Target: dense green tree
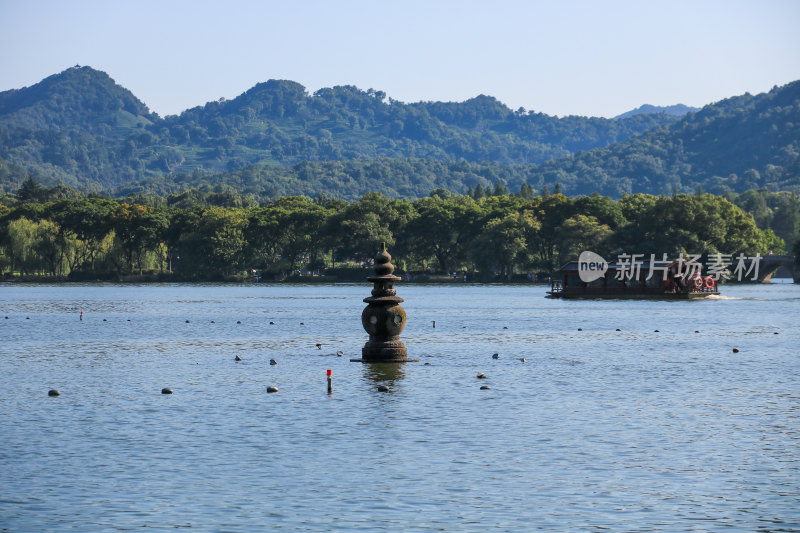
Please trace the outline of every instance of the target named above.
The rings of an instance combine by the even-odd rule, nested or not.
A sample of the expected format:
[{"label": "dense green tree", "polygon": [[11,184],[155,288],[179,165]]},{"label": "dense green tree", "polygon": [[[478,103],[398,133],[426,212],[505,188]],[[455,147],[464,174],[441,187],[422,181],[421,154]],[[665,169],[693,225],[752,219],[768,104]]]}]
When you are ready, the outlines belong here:
[{"label": "dense green tree", "polygon": [[435,257],[440,272],[450,273],[465,262],[467,252],[473,240],[477,237],[484,215],[476,202],[467,196],[453,196],[448,198],[434,197],[420,199],[413,204],[417,214],[408,224],[406,231],[407,235],[412,236],[404,241],[404,248],[411,254],[419,258]]},{"label": "dense green tree", "polygon": [[70,270],[76,269],[95,270],[95,263],[99,255],[108,251],[110,246],[108,237],[114,228],[114,214],[120,205],[115,201],[99,198],[89,198],[74,200],[62,200],[47,208],[47,215],[57,223],[61,233],[61,239],[66,240],[74,237],[77,241],[76,253],[70,258]]},{"label": "dense green tree", "polygon": [[197,220],[197,226],[184,228],[185,232],[181,234],[178,246],[180,250],[180,270],[183,275],[190,278],[204,278],[225,276],[244,268],[246,245],[244,234],[247,223],[246,211],[239,209],[229,209],[213,206],[202,210]]},{"label": "dense green tree", "polygon": [[30,220],[24,217],[20,217],[10,221],[7,226],[6,232],[5,245],[6,254],[9,259],[10,268],[12,272],[18,269],[24,274],[33,272],[40,266],[41,262],[36,253],[36,233],[38,223]]},{"label": "dense green tree", "polygon": [[513,211],[501,216],[495,216],[488,219],[482,227],[480,232],[472,241],[470,251],[473,266],[485,273],[499,273],[504,279],[510,279],[514,271],[515,264],[525,261],[526,251],[526,230],[532,229],[525,227],[533,221],[522,213]]},{"label": "dense green tree", "polygon": [[116,236],[124,253],[124,263],[125,271],[129,273],[133,272],[135,266],[141,276],[142,273],[145,253],[160,243],[168,226],[168,220],[165,212],[140,205],[123,203],[118,206],[112,216],[112,221]]},{"label": "dense green tree", "polygon": [[30,174],[15,195],[20,202],[43,202],[46,198],[47,190],[36,182]]},{"label": "dense green tree", "polygon": [[557,231],[559,236],[558,251],[558,263],[565,263],[576,258],[585,250],[593,251],[607,257],[611,249],[609,242],[613,236],[613,230],[606,224],[601,223],[596,216],[577,214],[563,221]]}]

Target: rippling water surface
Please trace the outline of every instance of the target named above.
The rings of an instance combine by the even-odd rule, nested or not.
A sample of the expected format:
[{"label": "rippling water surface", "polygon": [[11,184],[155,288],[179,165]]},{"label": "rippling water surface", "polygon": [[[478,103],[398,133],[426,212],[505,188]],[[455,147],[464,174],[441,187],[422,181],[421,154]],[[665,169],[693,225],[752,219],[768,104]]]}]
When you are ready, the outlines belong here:
[{"label": "rippling water surface", "polygon": [[[362,530],[413,531],[600,531],[799,531],[800,519],[800,286],[788,284],[723,287],[724,298],[699,302],[545,300],[542,286],[397,286],[410,320],[402,338],[419,364],[371,366],[351,362],[367,339],[359,320],[369,285],[290,286],[104,285],[31,286],[0,284],[0,531],[112,530],[293,531]],[[333,370],[333,395],[327,395],[326,369]],[[266,394],[267,385],[279,386],[279,394]],[[49,388],[61,390],[61,397],[47,397]]]}]

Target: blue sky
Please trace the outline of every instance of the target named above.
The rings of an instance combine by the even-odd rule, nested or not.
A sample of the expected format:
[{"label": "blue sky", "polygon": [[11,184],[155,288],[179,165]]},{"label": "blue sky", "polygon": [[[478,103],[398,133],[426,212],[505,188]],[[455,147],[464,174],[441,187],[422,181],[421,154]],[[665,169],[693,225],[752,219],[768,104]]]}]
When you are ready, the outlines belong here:
[{"label": "blue sky", "polygon": [[480,94],[490,94],[514,109],[520,107],[553,115],[613,116],[645,103],[663,106],[678,103],[699,106],[744,92],[759,93],[800,78],[800,2],[792,0],[728,1],[413,1],[235,1],[218,2],[173,0],[101,1],[0,0],[0,91],[27,86],[77,63],[105,71],[163,117],[223,97],[231,99],[262,80],[287,79],[299,82],[312,92],[322,87],[345,84],[385,91],[389,97],[406,102],[425,100],[461,101]]}]

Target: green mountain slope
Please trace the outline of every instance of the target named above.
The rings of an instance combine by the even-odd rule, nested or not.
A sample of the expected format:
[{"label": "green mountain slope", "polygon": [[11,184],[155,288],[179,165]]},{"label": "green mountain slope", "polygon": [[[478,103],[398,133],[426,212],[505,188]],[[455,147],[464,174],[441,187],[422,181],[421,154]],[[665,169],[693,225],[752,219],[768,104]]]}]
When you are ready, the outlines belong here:
[{"label": "green mountain slope", "polygon": [[577,117],[558,118],[521,110],[513,111],[492,97],[482,95],[461,103],[423,102],[408,105],[386,97],[384,92],[345,86],[326,88],[309,95],[303,86],[291,81],[271,80],[257,85],[233,100],[212,102],[163,119],[149,112],[144,104],[102,72],[86,67],[74,67],[48,78],[34,86],[0,93],[0,158],[25,168],[47,183],[62,182],[76,186],[112,187],[175,173],[226,172],[257,164],[289,167],[303,161],[328,161],[383,158],[483,161],[512,165],[539,163],[578,151],[602,147],[676,120],[666,115],[642,115],[623,120]]},{"label": "green mountain slope", "polygon": [[457,192],[502,183],[515,191],[525,183],[537,190],[559,186],[567,194],[602,194],[694,192],[698,188],[718,193],[764,187],[771,190],[800,190],[800,81],[761,94],[732,97],[679,117],[666,114],[637,113],[625,119],[558,117],[509,108],[490,96],[481,95],[464,102],[423,102],[403,104],[378,91],[340,85],[310,94],[298,83],[277,79],[258,84],[233,100],[219,100],[163,118],[149,112],[144,104],[102,72],[86,67],[74,67],[30,87],[0,93],[0,190],[16,190],[29,172],[45,185],[62,183],[87,190],[126,193],[169,193],[193,186],[226,186],[264,197],[292,194],[325,195],[351,199],[373,190],[392,196],[418,197],[439,186]]},{"label": "green mountain slope", "polygon": [[625,142],[544,163],[533,170],[529,179],[530,185],[560,183],[564,191],[571,194],[589,194],[593,192],[615,196],[632,192],[670,194],[674,189],[688,193],[700,187],[707,192],[723,193],[729,191],[742,192],[749,189],[763,187],[772,190],[800,190],[800,80],[756,96],[748,94],[727,99],[707,106],[695,113],[690,113],[674,124],[652,130]]}]

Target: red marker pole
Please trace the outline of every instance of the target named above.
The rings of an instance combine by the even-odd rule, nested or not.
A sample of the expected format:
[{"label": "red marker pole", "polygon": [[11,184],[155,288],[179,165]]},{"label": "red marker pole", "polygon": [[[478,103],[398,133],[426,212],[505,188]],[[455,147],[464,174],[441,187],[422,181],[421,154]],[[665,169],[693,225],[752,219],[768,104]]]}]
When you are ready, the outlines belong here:
[{"label": "red marker pole", "polygon": [[327,378],[328,390],[328,394],[332,394],[332,378],[331,373],[332,375],[331,369],[327,369]]},{"label": "red marker pole", "polygon": [[80,314],[80,319],[82,322],[83,315],[83,311],[81,311]]}]

